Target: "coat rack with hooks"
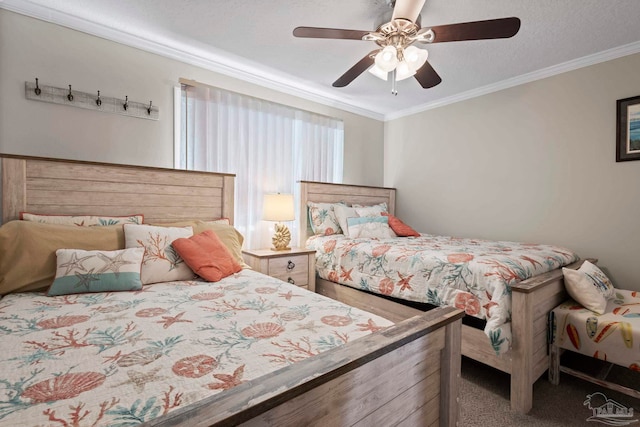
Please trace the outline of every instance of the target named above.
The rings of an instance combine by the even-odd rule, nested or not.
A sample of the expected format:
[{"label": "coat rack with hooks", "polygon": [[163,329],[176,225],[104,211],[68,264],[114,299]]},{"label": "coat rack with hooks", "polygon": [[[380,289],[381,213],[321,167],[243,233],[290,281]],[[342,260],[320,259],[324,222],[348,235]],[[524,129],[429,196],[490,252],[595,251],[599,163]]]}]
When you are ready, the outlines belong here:
[{"label": "coat rack with hooks", "polygon": [[94,93],[83,92],[74,90],[70,84],[67,88],[61,88],[39,84],[37,77],[34,82],[25,81],[25,94],[27,99],[58,104],[73,106],[92,110],[119,114],[127,116],[153,120],[159,120],[159,108],[153,105],[151,100],[148,104],[144,103],[129,101],[126,94],[124,99],[102,96],[99,90]]}]

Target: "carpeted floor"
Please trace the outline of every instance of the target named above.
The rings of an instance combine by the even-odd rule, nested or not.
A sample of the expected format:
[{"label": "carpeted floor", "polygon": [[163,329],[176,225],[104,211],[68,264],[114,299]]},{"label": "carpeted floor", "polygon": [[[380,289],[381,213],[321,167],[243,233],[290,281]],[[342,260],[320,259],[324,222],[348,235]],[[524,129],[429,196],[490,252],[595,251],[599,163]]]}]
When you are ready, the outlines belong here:
[{"label": "carpeted floor", "polygon": [[[537,426],[603,426],[607,424],[586,420],[594,413],[583,404],[588,394],[598,392],[628,408],[633,408],[636,415],[632,419],[640,419],[640,400],[596,385],[562,373],[559,386],[554,386],[548,382],[546,374],[534,384],[534,402],[532,411],[525,416],[511,412],[509,400],[509,375],[469,359],[463,357],[462,366],[462,383],[460,396],[461,418],[459,425],[464,427]],[[603,362],[570,353],[565,353],[562,364],[573,368],[592,373],[602,368]],[[640,390],[640,374],[615,365],[606,379]],[[640,421],[635,421],[630,426],[640,426]]]}]

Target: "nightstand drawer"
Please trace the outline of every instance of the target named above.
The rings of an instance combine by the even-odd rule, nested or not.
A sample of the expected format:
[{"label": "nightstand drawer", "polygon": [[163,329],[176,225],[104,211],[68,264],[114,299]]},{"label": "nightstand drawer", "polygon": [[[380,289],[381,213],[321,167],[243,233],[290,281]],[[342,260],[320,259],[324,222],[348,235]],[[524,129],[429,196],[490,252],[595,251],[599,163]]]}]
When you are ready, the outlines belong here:
[{"label": "nightstand drawer", "polygon": [[315,293],[315,251],[302,248],[293,247],[287,251],[276,251],[269,249],[253,249],[243,250],[243,257],[246,263],[253,269],[267,275],[309,290]]},{"label": "nightstand drawer", "polygon": [[295,256],[273,258],[269,260],[268,275],[284,281],[287,281],[299,286],[304,286],[308,285],[308,278],[309,274],[308,269],[308,255],[297,255]]}]

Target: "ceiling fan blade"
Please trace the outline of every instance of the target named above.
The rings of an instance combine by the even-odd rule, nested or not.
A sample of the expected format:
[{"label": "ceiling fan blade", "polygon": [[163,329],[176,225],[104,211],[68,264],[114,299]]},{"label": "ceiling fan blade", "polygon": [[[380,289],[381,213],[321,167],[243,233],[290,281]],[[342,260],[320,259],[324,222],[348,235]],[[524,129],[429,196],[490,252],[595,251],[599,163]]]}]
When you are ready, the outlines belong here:
[{"label": "ceiling fan blade", "polygon": [[442,80],[438,74],[428,62],[424,62],[426,63],[418,70],[414,76],[423,88],[430,88],[435,86],[439,84]]},{"label": "ceiling fan blade", "polygon": [[472,40],[488,39],[507,38],[514,36],[519,31],[521,23],[520,19],[515,17],[469,22],[430,27],[435,35],[433,43]]},{"label": "ceiling fan blade", "polygon": [[373,56],[380,50],[374,50],[368,54],[364,57],[352,67],[348,70],[339,78],[331,85],[334,87],[345,87],[361,74],[365,71],[375,62]]},{"label": "ceiling fan blade", "polygon": [[396,0],[392,16],[392,20],[397,19],[406,19],[414,23],[416,23],[417,18],[421,11],[424,5],[425,0]]},{"label": "ceiling fan blade", "polygon": [[324,28],[314,27],[296,27],[293,31],[293,35],[297,37],[310,38],[346,39],[361,40],[364,35],[371,33],[371,31],[367,31],[343,29]]}]

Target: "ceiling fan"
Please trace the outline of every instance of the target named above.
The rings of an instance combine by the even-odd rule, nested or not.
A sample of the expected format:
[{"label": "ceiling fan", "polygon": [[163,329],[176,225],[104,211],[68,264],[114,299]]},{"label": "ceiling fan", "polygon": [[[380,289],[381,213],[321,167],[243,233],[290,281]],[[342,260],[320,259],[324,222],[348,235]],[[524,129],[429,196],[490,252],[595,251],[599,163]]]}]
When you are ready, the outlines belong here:
[{"label": "ceiling fan", "polygon": [[519,18],[513,17],[451,24],[425,28],[421,28],[420,13],[426,0],[386,0],[393,9],[390,20],[384,22],[373,31],[296,26],[292,34],[296,37],[363,40],[375,42],[379,47],[368,54],[347,71],[331,85],[335,87],[345,87],[366,70],[384,80],[391,79],[392,94],[397,95],[396,82],[413,76],[423,88],[431,88],[441,83],[441,78],[431,65],[427,62],[428,52],[413,45],[415,42],[425,44],[458,41],[509,38],[515,35],[519,30],[521,22]]}]

